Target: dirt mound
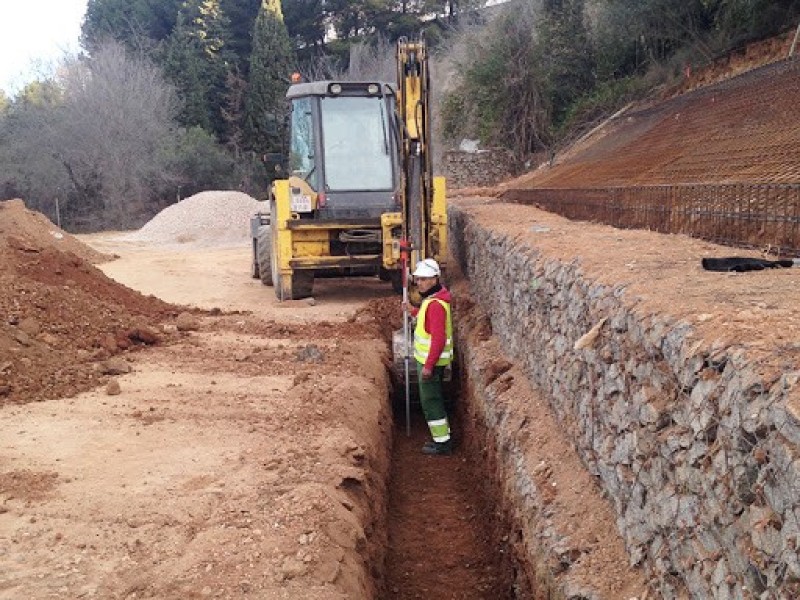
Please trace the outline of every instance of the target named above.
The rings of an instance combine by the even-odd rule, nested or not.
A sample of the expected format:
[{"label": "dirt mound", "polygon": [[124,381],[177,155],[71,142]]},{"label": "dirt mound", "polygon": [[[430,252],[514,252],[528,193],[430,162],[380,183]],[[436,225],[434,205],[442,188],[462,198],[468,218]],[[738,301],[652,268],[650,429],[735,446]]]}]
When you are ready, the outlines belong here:
[{"label": "dirt mound", "polygon": [[125,241],[147,242],[157,244],[187,244],[195,246],[213,246],[240,243],[249,239],[249,218],[258,211],[266,211],[266,204],[244,193],[232,191],[205,191],[182,200],[164,209],[139,230],[123,237]]},{"label": "dirt mound", "polygon": [[41,214],[26,210],[20,201],[0,203],[0,313],[4,317],[0,325],[0,404],[23,403],[71,395],[95,386],[114,369],[102,363],[114,355],[159,342],[165,337],[158,324],[178,312],[174,307],[153,297],[146,297],[111,280],[89,262],[107,258],[59,230]]},{"label": "dirt mound", "polygon": [[0,237],[13,236],[25,241],[33,247],[41,248],[52,247],[64,252],[69,252],[92,264],[98,264],[112,259],[113,257],[97,251],[84,244],[49,221],[43,214],[26,209],[23,201],[19,199],[0,201]]}]

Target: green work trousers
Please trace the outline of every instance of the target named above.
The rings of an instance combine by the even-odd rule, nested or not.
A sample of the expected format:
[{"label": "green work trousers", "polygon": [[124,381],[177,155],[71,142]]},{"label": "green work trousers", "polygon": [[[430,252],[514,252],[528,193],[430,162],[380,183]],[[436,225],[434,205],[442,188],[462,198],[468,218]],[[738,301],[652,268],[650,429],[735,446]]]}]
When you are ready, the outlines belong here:
[{"label": "green work trousers", "polygon": [[433,440],[442,443],[450,440],[450,430],[445,408],[442,384],[445,367],[435,367],[432,378],[428,380],[422,379],[422,371],[423,365],[417,362],[420,400],[424,415],[429,427]]}]

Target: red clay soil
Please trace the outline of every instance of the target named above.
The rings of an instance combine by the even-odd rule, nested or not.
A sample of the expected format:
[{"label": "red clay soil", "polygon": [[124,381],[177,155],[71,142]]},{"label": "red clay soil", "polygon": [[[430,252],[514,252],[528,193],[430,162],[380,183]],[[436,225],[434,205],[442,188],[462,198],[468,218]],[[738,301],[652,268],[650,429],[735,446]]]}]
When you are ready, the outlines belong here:
[{"label": "red clay soil", "polygon": [[[380,598],[415,599],[470,600],[514,598],[510,563],[498,539],[500,534],[495,528],[497,519],[487,492],[492,486],[481,473],[480,466],[458,445],[452,456],[429,456],[421,454],[420,449],[429,438],[425,422],[416,405],[412,425],[412,436],[406,436],[404,408],[395,412],[396,424],[389,492],[389,545],[385,589]],[[455,413],[454,434],[460,430]]]},{"label": "red clay soil", "polygon": [[157,325],[178,313],[176,308],[153,297],[146,297],[111,280],[90,263],[110,258],[89,248],[57,228],[42,215],[26,209],[20,200],[0,202],[0,313],[4,317],[0,325],[0,406],[10,403],[19,404],[67,396],[92,388],[106,379],[97,363],[119,354],[162,341],[165,336]]},{"label": "red clay soil", "polygon": [[[383,588],[378,598],[399,599],[434,598],[468,600],[513,598],[509,555],[498,549],[502,533],[497,529],[499,522],[488,493],[493,486],[485,477],[481,458],[467,454],[467,445],[457,444],[453,455],[442,457],[423,456],[420,449],[430,436],[413,390],[411,437],[406,432],[405,400],[402,391],[395,395],[395,423],[389,489],[388,540],[389,544]],[[363,311],[380,327],[380,335],[390,344],[393,332],[403,327],[398,298],[372,300]],[[448,409],[456,441],[461,431],[459,406],[456,400]],[[459,392],[452,390],[449,395],[456,398]]]},{"label": "red clay soil", "polygon": [[784,59],[788,56],[796,30],[792,28],[784,33],[769,39],[748,44],[726,55],[715,60],[710,64],[701,66],[687,65],[689,69],[688,75],[682,80],[675,93],[682,93],[730,78],[759,66]]}]

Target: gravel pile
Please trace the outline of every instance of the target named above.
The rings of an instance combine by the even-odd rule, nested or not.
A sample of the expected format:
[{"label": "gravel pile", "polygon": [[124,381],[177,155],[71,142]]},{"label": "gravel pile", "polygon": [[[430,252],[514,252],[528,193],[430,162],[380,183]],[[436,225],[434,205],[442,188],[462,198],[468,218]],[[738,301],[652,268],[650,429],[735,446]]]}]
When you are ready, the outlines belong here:
[{"label": "gravel pile", "polygon": [[123,240],[161,244],[185,244],[195,246],[214,246],[236,244],[249,240],[249,218],[258,211],[266,212],[269,205],[243,193],[234,191],[204,191],[167,207],[137,231],[124,236]]}]

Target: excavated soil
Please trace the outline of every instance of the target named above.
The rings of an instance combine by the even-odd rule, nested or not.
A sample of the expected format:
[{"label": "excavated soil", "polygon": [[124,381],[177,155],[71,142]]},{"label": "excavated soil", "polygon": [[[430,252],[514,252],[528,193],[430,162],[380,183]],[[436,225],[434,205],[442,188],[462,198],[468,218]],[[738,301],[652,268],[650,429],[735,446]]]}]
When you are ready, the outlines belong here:
[{"label": "excavated soil", "polygon": [[0,313],[4,316],[0,326],[0,404],[33,402],[77,393],[94,387],[108,377],[102,373],[108,369],[104,362],[116,355],[126,355],[142,347],[166,342],[172,337],[161,326],[179,314],[177,308],[157,299],[117,285],[92,264],[112,258],[89,247],[56,227],[41,214],[28,211],[20,200],[0,202]]},{"label": "excavated soil", "polygon": [[[443,589],[452,598],[508,597],[496,558],[491,504],[472,486],[477,468],[460,453],[439,461],[418,454],[426,428],[417,414],[413,439],[395,429],[391,412],[386,338],[399,323],[399,303],[387,284],[371,279],[319,280],[313,300],[278,304],[272,291],[249,277],[249,246],[177,244],[133,241],[118,233],[82,236],[95,250],[77,244],[70,254],[49,242],[50,223],[12,203],[18,217],[43,223],[24,239],[3,235],[3,307],[9,307],[8,342],[1,348],[7,389],[0,420],[0,598],[415,598]],[[97,252],[118,256],[98,269],[85,260]],[[390,461],[393,438],[398,448]]]},{"label": "excavated soil", "polygon": [[[472,452],[458,439],[465,431],[460,421],[463,399],[455,398],[456,405],[450,408],[454,438],[457,444],[452,456],[434,457],[421,454],[420,448],[429,438],[426,424],[418,410],[413,413],[411,437],[398,430],[393,450],[389,510],[389,547],[385,598],[421,599],[434,597],[452,600],[509,599],[517,597],[513,591],[512,558],[504,541],[509,536],[498,528],[501,521],[493,503],[492,482],[488,480],[480,453]],[[398,410],[395,418],[398,423],[405,423],[404,411]]]}]

